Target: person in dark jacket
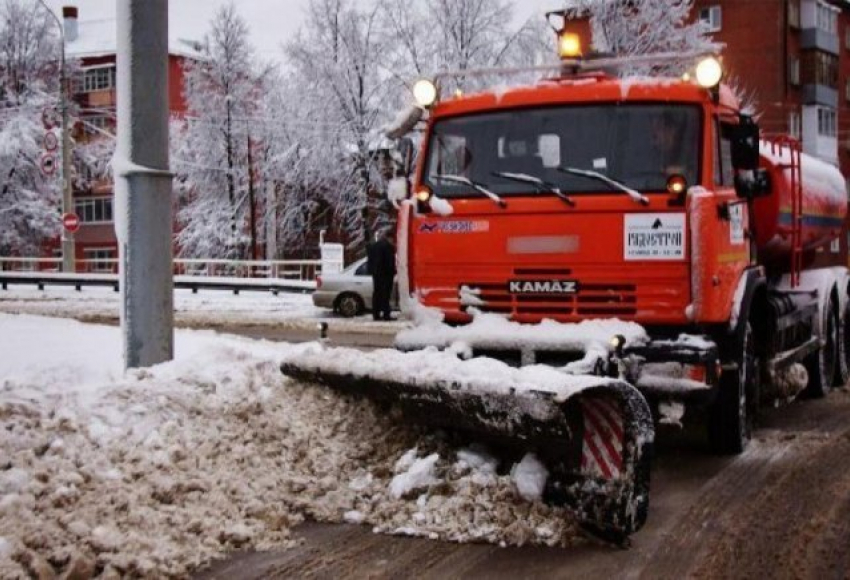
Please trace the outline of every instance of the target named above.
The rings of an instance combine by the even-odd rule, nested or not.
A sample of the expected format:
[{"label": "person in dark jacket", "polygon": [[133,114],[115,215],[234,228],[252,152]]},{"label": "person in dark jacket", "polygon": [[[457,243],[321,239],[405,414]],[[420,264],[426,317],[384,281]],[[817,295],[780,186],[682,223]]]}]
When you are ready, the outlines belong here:
[{"label": "person in dark jacket", "polygon": [[395,248],[393,244],[393,229],[387,228],[378,235],[376,241],[367,247],[367,258],[369,271],[372,277],[373,283],[372,312],[374,320],[391,320],[390,313],[390,302],[396,270],[395,257]]}]

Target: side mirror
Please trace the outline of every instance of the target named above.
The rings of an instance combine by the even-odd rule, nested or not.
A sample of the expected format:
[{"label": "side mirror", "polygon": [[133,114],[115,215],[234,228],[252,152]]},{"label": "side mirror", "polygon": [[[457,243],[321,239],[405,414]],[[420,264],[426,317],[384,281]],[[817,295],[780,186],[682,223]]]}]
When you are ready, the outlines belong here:
[{"label": "side mirror", "polygon": [[744,171],[738,172],[735,176],[734,183],[736,192],[739,198],[746,199],[753,199],[769,195],[771,191],[771,186],[769,174],[766,169],[757,169],[753,171]]},{"label": "side mirror", "polygon": [[740,124],[736,126],[732,127],[731,142],[732,166],[738,171],[756,171],[759,167],[759,127],[754,123],[750,117],[742,116]]}]

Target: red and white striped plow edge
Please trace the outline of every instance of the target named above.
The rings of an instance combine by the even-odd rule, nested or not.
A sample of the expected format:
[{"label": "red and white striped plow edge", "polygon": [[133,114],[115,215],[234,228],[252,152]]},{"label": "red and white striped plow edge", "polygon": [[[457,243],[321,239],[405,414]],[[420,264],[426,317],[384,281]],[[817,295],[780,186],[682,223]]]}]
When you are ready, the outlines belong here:
[{"label": "red and white striped plow edge", "polygon": [[584,424],[581,470],[582,474],[611,479],[618,478],[623,469],[623,456],[624,438],[623,419],[619,404],[615,400],[608,398],[588,398],[581,401]]}]

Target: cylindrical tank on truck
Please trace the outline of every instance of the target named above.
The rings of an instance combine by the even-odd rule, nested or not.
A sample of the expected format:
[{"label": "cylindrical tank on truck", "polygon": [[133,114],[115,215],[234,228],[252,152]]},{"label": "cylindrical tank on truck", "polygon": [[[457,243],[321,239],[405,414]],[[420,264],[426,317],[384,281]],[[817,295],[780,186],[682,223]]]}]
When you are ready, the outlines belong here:
[{"label": "cylindrical tank on truck", "polygon": [[770,195],[754,200],[754,230],[759,262],[767,266],[770,271],[777,273],[785,273],[791,265],[792,241],[792,230],[794,218],[794,198],[797,181],[801,185],[799,215],[800,220],[800,240],[804,258],[804,267],[810,264],[815,249],[828,244],[840,235],[847,213],[848,200],[844,179],[838,168],[805,153],[800,154],[801,177],[797,176],[791,162],[792,148],[762,140],[760,148],[760,166],[768,172],[771,191]]}]

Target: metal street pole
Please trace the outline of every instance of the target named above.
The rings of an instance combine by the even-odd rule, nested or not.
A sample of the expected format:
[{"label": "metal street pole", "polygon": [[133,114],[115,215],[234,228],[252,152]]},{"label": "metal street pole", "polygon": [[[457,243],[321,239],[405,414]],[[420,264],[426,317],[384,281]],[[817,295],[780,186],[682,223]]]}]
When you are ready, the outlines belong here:
[{"label": "metal street pole", "polygon": [[117,145],[112,164],[115,177],[116,207],[115,225],[119,249],[119,284],[121,292],[120,314],[125,368],[150,366],[173,358],[173,304],[171,174],[169,166],[168,87],[168,0],[117,0]]},{"label": "metal street pole", "polygon": [[[74,213],[73,194],[71,175],[71,152],[66,71],[64,24],[47,5],[44,0],[38,0],[56,22],[58,26],[60,36],[61,52],[60,69],[59,73],[62,145],[62,171],[61,169],[63,195],[62,200],[62,213]],[[61,236],[62,252],[62,271],[67,272],[75,272],[75,239],[74,234],[63,227]]]}]

